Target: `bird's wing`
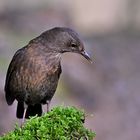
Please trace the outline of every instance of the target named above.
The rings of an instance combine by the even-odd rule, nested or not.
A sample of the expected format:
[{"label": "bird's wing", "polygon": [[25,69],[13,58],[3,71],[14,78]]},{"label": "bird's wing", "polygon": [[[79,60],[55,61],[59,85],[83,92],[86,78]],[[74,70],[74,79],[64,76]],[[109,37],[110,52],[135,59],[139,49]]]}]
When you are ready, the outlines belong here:
[{"label": "bird's wing", "polygon": [[13,77],[11,77],[13,73],[16,69],[20,56],[21,56],[24,49],[23,47],[22,49],[20,49],[16,52],[11,61],[8,68],[6,77],[5,88],[5,97],[8,104],[9,105],[11,105],[15,99],[15,98],[10,90],[10,82],[12,78]]}]

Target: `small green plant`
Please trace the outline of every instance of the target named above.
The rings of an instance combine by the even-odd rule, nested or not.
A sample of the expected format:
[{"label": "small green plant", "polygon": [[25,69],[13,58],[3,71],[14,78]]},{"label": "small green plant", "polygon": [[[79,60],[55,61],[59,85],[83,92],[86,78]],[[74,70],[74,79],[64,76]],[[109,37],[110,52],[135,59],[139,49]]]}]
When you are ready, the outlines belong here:
[{"label": "small green plant", "polygon": [[64,107],[60,106],[53,109],[53,110],[48,113],[47,113],[40,117],[34,116],[36,117],[32,117],[28,120],[26,122],[22,127],[17,126],[16,125],[15,130],[0,138],[0,140],[93,140],[94,136],[95,138],[95,133],[90,130],[86,129],[83,125],[85,117],[84,113],[81,111],[73,107]]}]

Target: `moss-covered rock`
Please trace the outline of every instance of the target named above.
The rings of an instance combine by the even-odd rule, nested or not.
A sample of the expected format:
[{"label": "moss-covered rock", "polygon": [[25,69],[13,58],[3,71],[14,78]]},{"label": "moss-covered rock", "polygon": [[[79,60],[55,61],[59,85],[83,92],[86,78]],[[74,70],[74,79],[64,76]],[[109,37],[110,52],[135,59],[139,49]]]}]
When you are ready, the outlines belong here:
[{"label": "moss-covered rock", "polygon": [[86,129],[83,125],[84,119],[85,119],[84,114],[83,112],[73,107],[64,107],[60,106],[55,108],[51,111],[48,113],[47,113],[40,117],[34,116],[36,117],[32,117],[28,120],[26,122],[21,128],[18,126],[15,127],[15,130],[9,133],[2,137],[0,137],[0,140],[93,140],[94,136],[95,138],[95,133],[90,130]]}]

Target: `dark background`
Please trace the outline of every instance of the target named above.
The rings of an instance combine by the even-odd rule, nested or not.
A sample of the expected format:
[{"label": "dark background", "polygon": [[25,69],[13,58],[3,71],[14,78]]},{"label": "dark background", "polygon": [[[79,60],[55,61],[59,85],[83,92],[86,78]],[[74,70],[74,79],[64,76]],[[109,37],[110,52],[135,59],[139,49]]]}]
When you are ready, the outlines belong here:
[{"label": "dark background", "polygon": [[90,54],[94,62],[93,65],[89,63],[80,56],[76,54],[72,54],[68,53],[63,55],[62,62],[62,74],[57,91],[51,103],[51,108],[57,105],[66,105],[74,106],[81,109],[84,109],[86,113],[86,127],[97,132],[96,140],[140,140],[140,80],[140,67],[139,63],[140,59],[140,0],[83,0],[85,1],[77,0],[66,1],[64,0],[44,0],[40,1],[34,0],[26,0],[22,1],[16,0],[4,1],[0,0],[0,135],[1,135],[13,129],[14,125],[18,121],[15,116],[16,108],[16,102],[11,106],[7,106],[4,96],[4,85],[6,72],[10,61],[16,50],[24,46],[33,38],[37,36],[46,30],[56,26],[64,26],[69,27],[77,31],[83,39],[87,52]]}]

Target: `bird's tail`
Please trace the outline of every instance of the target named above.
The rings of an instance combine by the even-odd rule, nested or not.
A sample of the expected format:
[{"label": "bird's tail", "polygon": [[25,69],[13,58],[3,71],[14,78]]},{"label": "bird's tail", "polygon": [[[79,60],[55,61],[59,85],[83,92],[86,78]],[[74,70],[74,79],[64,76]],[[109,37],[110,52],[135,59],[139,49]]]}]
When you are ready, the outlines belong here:
[{"label": "bird's tail", "polygon": [[[41,116],[42,114],[42,108],[41,104],[35,104],[34,106],[30,105],[28,107],[26,113],[25,118],[29,118],[29,116],[35,116],[36,115]],[[24,111],[25,111],[24,107],[24,103],[22,102],[18,102],[16,115],[18,119],[19,118],[23,118]]]}]

